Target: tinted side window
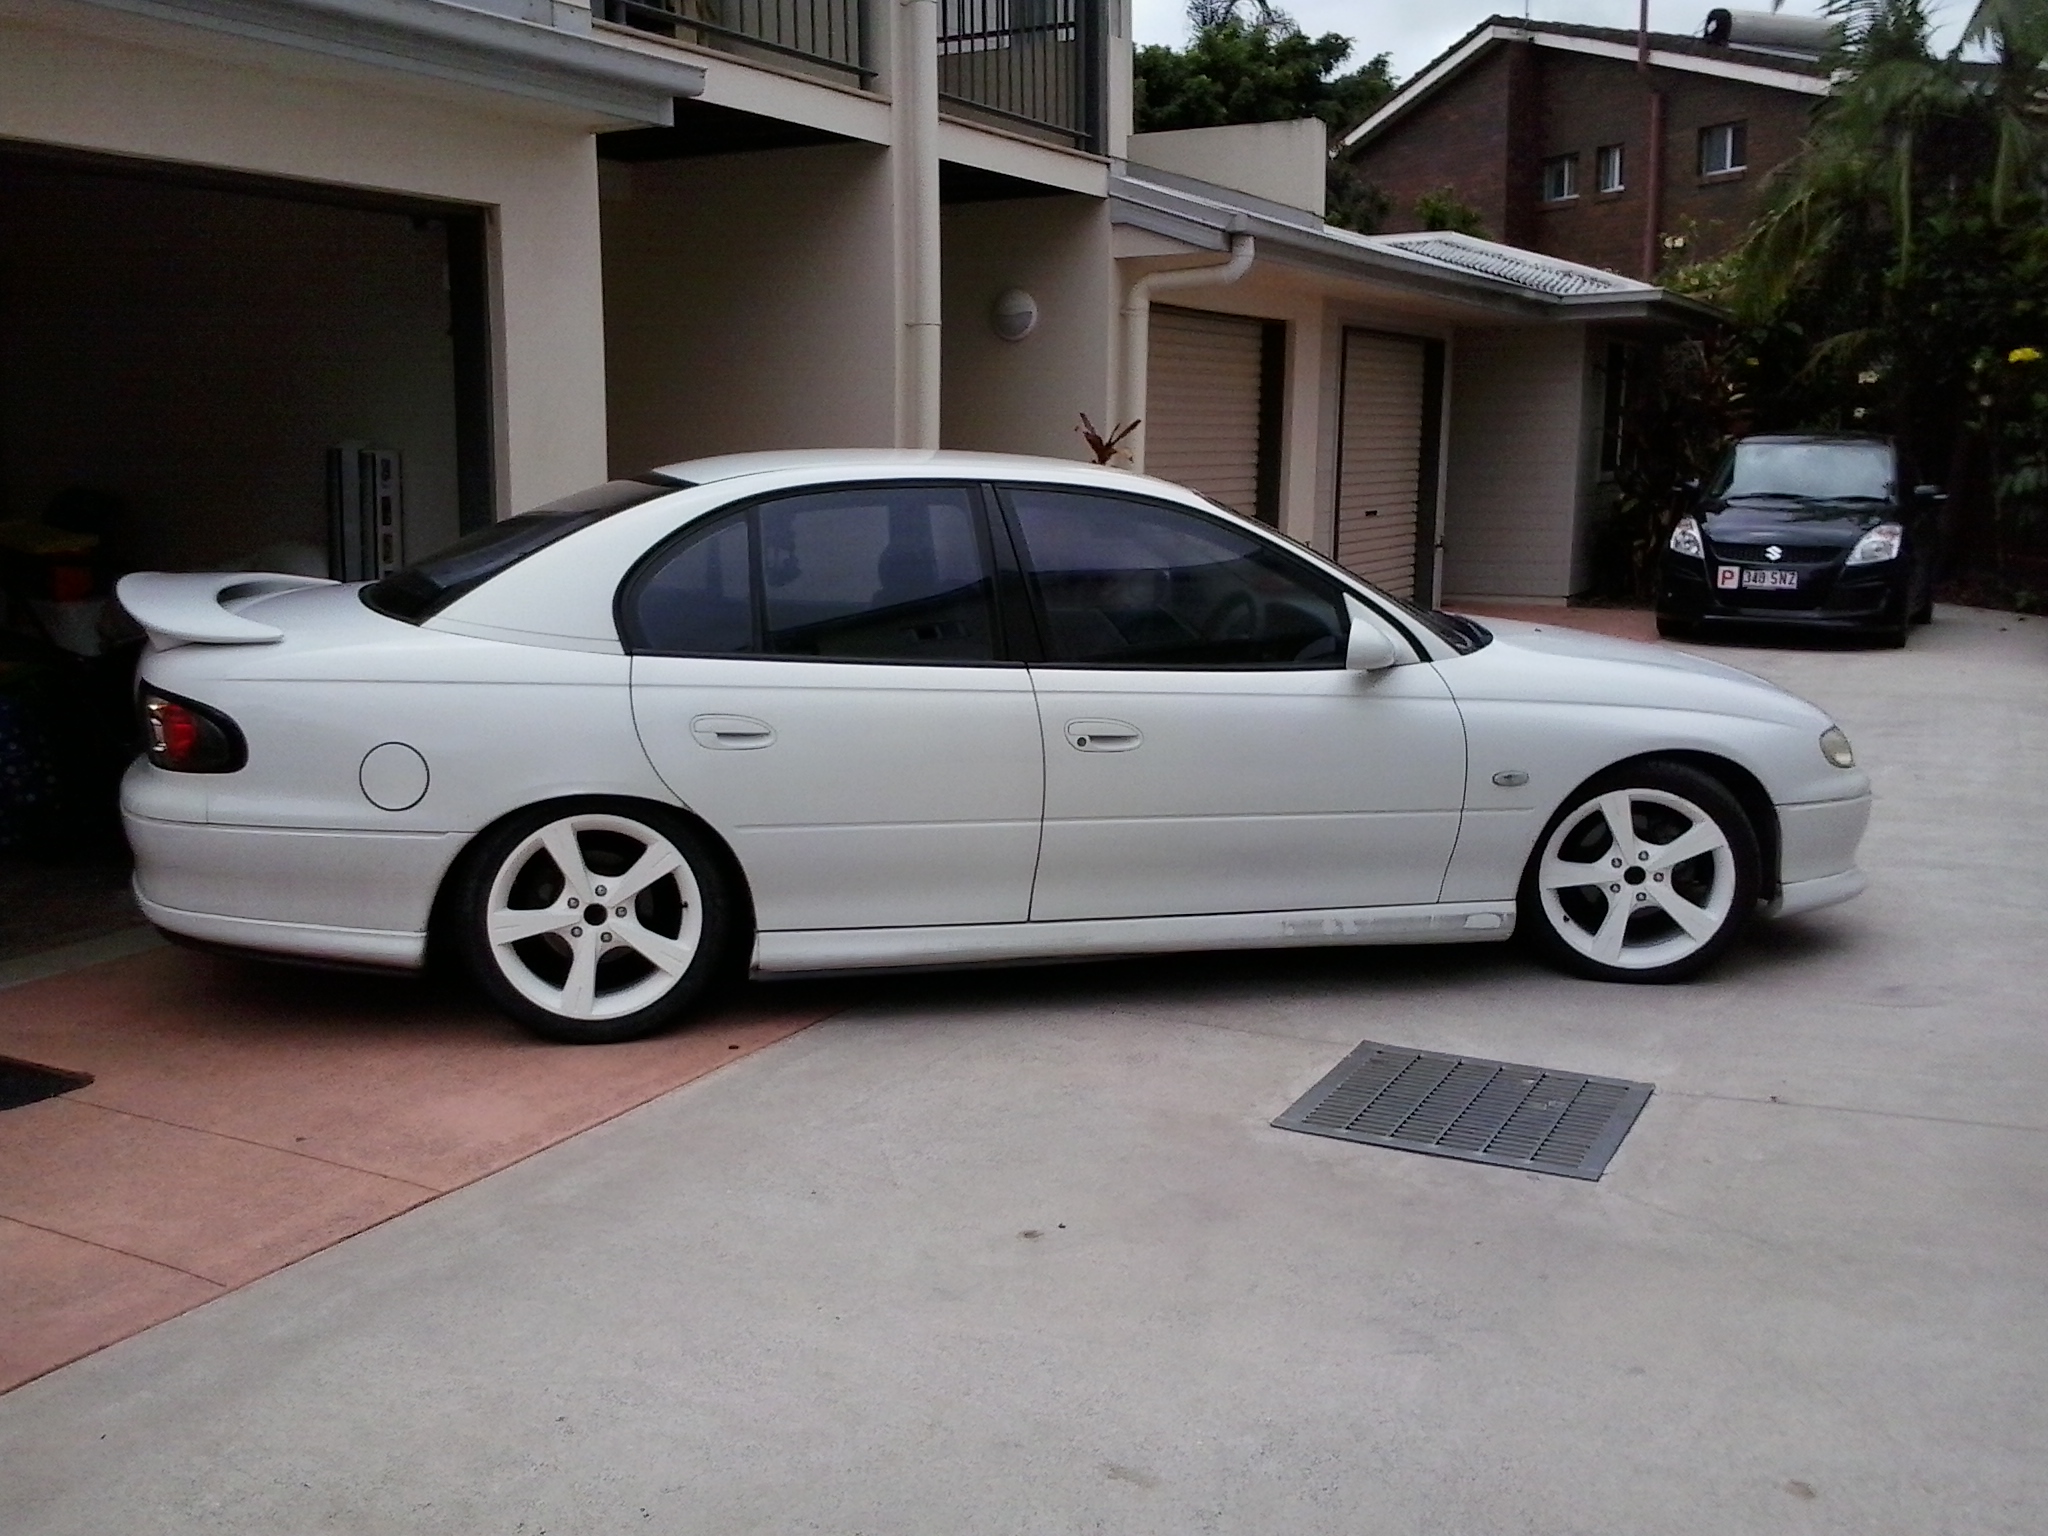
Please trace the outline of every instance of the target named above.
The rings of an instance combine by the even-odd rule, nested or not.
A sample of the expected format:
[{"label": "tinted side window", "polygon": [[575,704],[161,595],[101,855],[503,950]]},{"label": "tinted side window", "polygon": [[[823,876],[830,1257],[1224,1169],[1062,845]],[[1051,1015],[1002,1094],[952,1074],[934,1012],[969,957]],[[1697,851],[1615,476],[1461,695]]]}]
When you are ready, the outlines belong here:
[{"label": "tinted side window", "polygon": [[748,654],[758,652],[751,591],[751,518],[744,513],[688,538],[638,581],[630,598],[629,628],[633,649],[666,654]]},{"label": "tinted side window", "polygon": [[1197,667],[1341,665],[1347,625],[1336,589],[1253,536],[1179,508],[1086,493],[1016,487],[1007,493],[1046,623],[1051,660],[1078,663]]},{"label": "tinted side window", "polygon": [[703,533],[690,535],[634,580],[622,614],[631,648],[669,654],[758,655],[887,661],[986,661],[995,658],[993,592],[975,498],[958,487],[881,486],[832,491],[765,501]]}]

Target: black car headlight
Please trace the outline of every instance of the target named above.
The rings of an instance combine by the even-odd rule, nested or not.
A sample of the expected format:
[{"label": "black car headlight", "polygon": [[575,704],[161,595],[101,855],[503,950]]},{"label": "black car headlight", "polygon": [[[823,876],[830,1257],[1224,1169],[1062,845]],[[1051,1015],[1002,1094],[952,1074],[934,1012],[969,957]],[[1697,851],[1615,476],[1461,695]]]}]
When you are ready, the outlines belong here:
[{"label": "black car headlight", "polygon": [[1672,531],[1667,544],[1673,553],[1694,558],[1704,558],[1704,549],[1702,535],[1697,521],[1692,515],[1686,515],[1679,518]]},{"label": "black car headlight", "polygon": [[1895,523],[1883,523],[1867,531],[1849,553],[1846,564],[1851,567],[1881,563],[1895,559],[1900,553],[1904,532],[1902,525]]}]

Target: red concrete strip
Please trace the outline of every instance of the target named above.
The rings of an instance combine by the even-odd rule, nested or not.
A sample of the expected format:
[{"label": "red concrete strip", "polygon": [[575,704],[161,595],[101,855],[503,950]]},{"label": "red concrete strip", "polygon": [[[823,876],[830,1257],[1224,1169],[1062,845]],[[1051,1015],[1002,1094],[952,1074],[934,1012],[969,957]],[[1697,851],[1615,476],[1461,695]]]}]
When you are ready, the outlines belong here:
[{"label": "red concrete strip", "polygon": [[183,1272],[73,1238],[0,1217],[0,1391],[12,1387],[221,1295],[223,1287]]},{"label": "red concrete strip", "polygon": [[0,1166],[8,1170],[0,1189],[0,1215],[171,1267],[227,1287],[244,1283],[432,1197],[436,1191],[312,1158],[58,1098],[0,1115]]},{"label": "red concrete strip", "polygon": [[[164,949],[0,990],[0,1054],[94,1075],[90,1087],[0,1115],[0,1216],[226,1287],[245,1283],[439,1194],[469,1183],[798,1031],[844,1006],[837,989],[765,988],[699,1025],[652,1041],[585,1050],[539,1044],[464,992],[416,981],[294,970]],[[128,1280],[88,1273],[83,1296],[58,1273],[78,1261],[67,1247],[29,1243],[0,1250],[0,1291],[8,1295],[11,1368],[0,1368],[0,1391],[171,1314],[92,1295],[94,1285]],[[97,1316],[107,1331],[81,1347]]]}]

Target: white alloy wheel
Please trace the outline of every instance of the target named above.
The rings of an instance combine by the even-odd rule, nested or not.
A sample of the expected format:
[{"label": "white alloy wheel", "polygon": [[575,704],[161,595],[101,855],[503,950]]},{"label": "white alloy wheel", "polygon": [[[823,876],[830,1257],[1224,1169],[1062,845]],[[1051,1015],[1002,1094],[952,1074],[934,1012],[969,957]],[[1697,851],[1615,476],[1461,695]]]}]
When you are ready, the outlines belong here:
[{"label": "white alloy wheel", "polygon": [[679,837],[637,816],[581,809],[515,828],[508,847],[477,871],[487,879],[472,910],[473,956],[484,961],[485,981],[499,981],[529,1007],[516,1010],[530,1026],[556,1039],[622,1039],[649,1029],[609,1029],[614,1022],[646,1017],[650,1029],[668,1021],[663,1006],[681,990],[693,992],[702,972],[707,903],[702,879]]},{"label": "white alloy wheel", "polygon": [[1524,882],[1524,916],[1540,925],[1534,937],[1570,968],[1602,979],[1662,981],[1693,974],[1726,948],[1754,904],[1758,862],[1754,833],[1738,805],[1716,781],[1679,764],[1648,764],[1624,781],[1591,787],[1552,823]]}]

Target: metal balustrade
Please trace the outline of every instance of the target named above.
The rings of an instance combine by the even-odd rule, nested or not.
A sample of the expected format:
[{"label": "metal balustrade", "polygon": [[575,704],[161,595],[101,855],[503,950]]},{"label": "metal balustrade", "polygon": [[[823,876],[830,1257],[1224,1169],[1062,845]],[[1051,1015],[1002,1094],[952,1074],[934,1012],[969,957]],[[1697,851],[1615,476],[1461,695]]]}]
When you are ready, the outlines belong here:
[{"label": "metal balustrade", "polygon": [[941,99],[973,116],[983,116],[1023,131],[1050,135],[1075,148],[1097,150],[1101,136],[1101,45],[1105,0],[940,0],[939,85]]},{"label": "metal balustrade", "polygon": [[[939,0],[939,94],[957,113],[1085,150],[1098,150],[1101,144],[1102,46],[1107,0]],[[754,52],[819,67],[867,86],[875,77],[862,0],[592,0],[595,19],[744,56]]]},{"label": "metal balustrade", "polygon": [[867,85],[877,72],[870,65],[862,0],[593,0],[595,19],[743,55],[754,51],[817,66]]}]

